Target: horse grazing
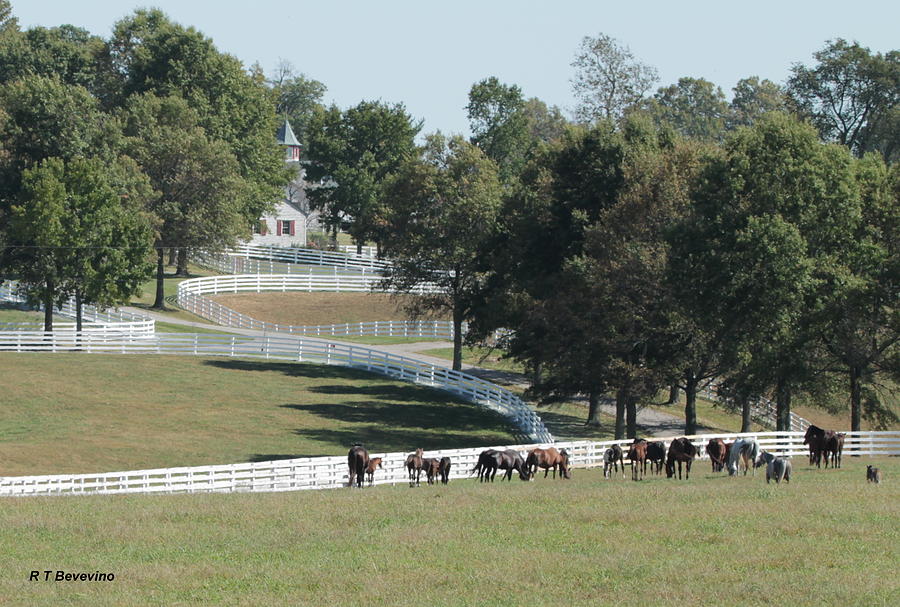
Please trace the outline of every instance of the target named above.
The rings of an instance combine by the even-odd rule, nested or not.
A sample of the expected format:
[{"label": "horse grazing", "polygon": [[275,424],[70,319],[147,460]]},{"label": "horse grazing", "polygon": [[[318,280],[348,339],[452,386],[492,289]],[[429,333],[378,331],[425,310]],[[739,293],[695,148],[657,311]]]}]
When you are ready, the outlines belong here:
[{"label": "horse grazing", "polygon": [[804,443],[809,446],[810,465],[815,463],[817,468],[821,468],[821,461],[824,453],[826,469],[828,465],[829,452],[837,451],[837,444],[836,433],[831,430],[827,430],[811,424],[807,429],[804,436]]},{"label": "horse grazing", "polygon": [[426,474],[427,484],[431,485],[435,483],[440,474],[440,460],[436,458],[423,458],[423,463],[422,467]]},{"label": "horse grazing", "polygon": [[873,482],[876,484],[880,484],[882,480],[882,474],[880,469],[876,468],[868,464],[866,474],[867,482]]},{"label": "horse grazing", "polygon": [[500,467],[502,456],[499,451],[492,449],[487,449],[479,454],[478,460],[475,466],[469,474],[477,474],[480,482],[493,482],[496,472]]},{"label": "horse grazing", "polygon": [[669,447],[666,460],[666,470],[667,478],[673,478],[675,474],[675,463],[678,462],[678,478],[681,479],[682,473],[682,463],[685,463],[685,480],[689,479],[689,475],[694,457],[698,456],[698,451],[696,447],[689,439],[684,437],[674,439]]},{"label": "horse grazing", "polygon": [[[627,456],[631,463],[632,467],[632,480],[642,480],[643,478],[644,468],[646,460],[648,443],[642,439],[635,439],[629,449]],[[640,479],[638,477],[640,474]]]},{"label": "horse grazing", "polygon": [[613,470],[618,473],[620,465],[623,477],[624,479],[624,455],[620,446],[616,444],[608,448],[604,453],[604,478],[610,478]]},{"label": "horse grazing", "polygon": [[512,475],[514,471],[518,472],[521,480],[525,481],[529,480],[530,476],[526,468],[525,460],[519,452],[511,449],[500,452],[500,461],[499,468],[506,471],[501,480],[511,481]]},{"label": "horse grazing", "polygon": [[348,453],[349,487],[353,487],[354,483],[358,488],[362,488],[366,470],[369,463],[369,455],[365,448],[360,444],[354,444],[351,448]]},{"label": "horse grazing", "polygon": [[382,468],[382,458],[370,458],[365,471],[366,475],[366,479],[370,487],[374,485],[374,474],[377,468]]},{"label": "horse grazing", "polygon": [[439,471],[441,479],[441,483],[445,485],[449,483],[449,477],[451,466],[451,459],[448,457],[441,457],[439,464]]},{"label": "horse grazing", "polygon": [[552,468],[555,476],[558,469],[560,473],[560,478],[571,479],[571,473],[569,469],[569,457],[566,449],[558,450],[552,447],[545,449],[541,448],[537,448],[529,452],[525,462],[525,468],[528,478],[533,478],[540,467],[546,471],[544,477],[545,479]]},{"label": "horse grazing", "polygon": [[710,458],[712,466],[712,472],[721,472],[725,467],[727,447],[724,441],[718,437],[713,439],[710,439],[706,447],[706,452]]},{"label": "horse grazing", "polygon": [[777,457],[771,453],[764,451],[759,454],[758,458],[754,464],[754,469],[766,464],[766,477],[767,485],[773,478],[778,485],[783,480],[789,483],[792,472],[792,465],[790,460],[784,457]]},{"label": "horse grazing", "polygon": [[406,467],[408,471],[410,486],[419,486],[424,461],[422,448],[417,448],[414,454],[409,455],[406,460]]},{"label": "horse grazing", "polygon": [[729,453],[728,466],[729,476],[737,475],[742,463],[745,476],[748,470],[752,468],[755,477],[755,469],[752,465],[756,460],[760,450],[758,441],[755,438],[749,437],[747,438],[739,438],[733,443]]},{"label": "horse grazing", "polygon": [[647,448],[645,464],[649,461],[652,474],[658,475],[662,473],[662,470],[666,456],[666,444],[662,441],[656,441],[648,444]]}]

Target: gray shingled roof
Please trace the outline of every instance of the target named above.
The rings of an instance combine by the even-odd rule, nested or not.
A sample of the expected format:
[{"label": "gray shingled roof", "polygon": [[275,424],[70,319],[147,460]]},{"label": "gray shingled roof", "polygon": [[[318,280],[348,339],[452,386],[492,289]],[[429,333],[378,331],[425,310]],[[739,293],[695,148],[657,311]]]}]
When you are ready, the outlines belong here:
[{"label": "gray shingled roof", "polygon": [[277,133],[277,139],[280,144],[291,146],[301,146],[295,135],[288,120],[286,118],[283,124],[279,129]]}]

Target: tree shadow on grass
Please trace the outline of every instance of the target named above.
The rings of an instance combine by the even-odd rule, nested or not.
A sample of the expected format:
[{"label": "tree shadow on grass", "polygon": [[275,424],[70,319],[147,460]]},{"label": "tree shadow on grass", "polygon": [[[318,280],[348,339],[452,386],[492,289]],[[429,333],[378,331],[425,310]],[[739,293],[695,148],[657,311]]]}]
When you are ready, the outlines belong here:
[{"label": "tree shadow on grass", "polygon": [[473,406],[457,405],[453,403],[438,404],[424,403],[413,405],[400,405],[390,402],[358,401],[335,404],[286,404],[279,407],[310,413],[319,417],[354,424],[371,424],[387,428],[402,430],[407,429],[429,431],[475,432],[480,430],[503,431],[509,426],[504,418],[490,411],[481,410]]},{"label": "tree shadow on grass", "polygon": [[225,370],[232,370],[252,372],[278,372],[290,377],[305,377],[317,379],[339,379],[354,380],[380,378],[385,377],[378,374],[361,370],[338,366],[330,365],[297,362],[293,363],[256,361],[237,359],[209,359],[203,364]]}]

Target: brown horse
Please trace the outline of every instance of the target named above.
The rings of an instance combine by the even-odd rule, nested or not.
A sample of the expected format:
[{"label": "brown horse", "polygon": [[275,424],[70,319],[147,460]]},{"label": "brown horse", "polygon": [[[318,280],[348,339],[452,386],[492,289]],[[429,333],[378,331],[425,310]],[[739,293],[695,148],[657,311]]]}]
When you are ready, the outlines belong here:
[{"label": "brown horse", "polygon": [[369,463],[369,455],[365,448],[360,444],[354,444],[351,448],[348,453],[349,487],[353,487],[354,483],[358,488],[362,488],[366,469]]},{"label": "brown horse", "polygon": [[374,474],[377,468],[382,468],[382,458],[370,458],[365,471],[366,475],[366,479],[370,487],[374,485]]},{"label": "brown horse", "polygon": [[546,478],[550,470],[553,469],[553,475],[555,479],[557,470],[560,472],[560,478],[571,479],[571,472],[569,469],[569,457],[566,449],[558,450],[553,447],[545,449],[541,448],[537,448],[529,452],[525,462],[525,475],[532,480],[539,468],[543,468],[545,472],[544,478]]},{"label": "brown horse", "polygon": [[645,464],[649,461],[651,472],[656,475],[661,474],[666,455],[666,447],[664,442],[660,441],[648,443]]},{"label": "brown horse", "polygon": [[831,430],[827,430],[811,424],[807,429],[804,436],[804,444],[808,444],[810,453],[810,465],[815,463],[817,468],[821,468],[821,460],[824,453],[826,468],[828,467],[828,453],[837,449],[836,438],[836,433]]},{"label": "brown horse", "polygon": [[725,467],[727,449],[725,442],[720,438],[713,438],[715,439],[710,439],[706,447],[706,452],[710,458],[712,466],[712,472],[721,472]]},{"label": "brown horse", "polygon": [[668,451],[666,463],[666,470],[667,478],[672,478],[675,474],[675,462],[678,462],[678,478],[681,479],[682,471],[682,463],[685,463],[685,479],[689,479],[689,475],[693,459],[697,456],[698,452],[696,448],[689,439],[682,437],[673,440]]},{"label": "brown horse", "polygon": [[430,486],[435,483],[440,474],[440,460],[436,458],[423,458],[423,469],[426,474],[427,482]]},{"label": "brown horse", "polygon": [[445,485],[449,483],[449,477],[451,466],[451,459],[448,457],[441,457],[439,464],[439,470],[441,478],[441,483]]},{"label": "brown horse", "polygon": [[423,448],[417,448],[414,454],[409,455],[406,460],[406,467],[408,471],[410,486],[419,486],[423,465]]},{"label": "brown horse", "polygon": [[635,439],[628,452],[627,457],[630,461],[632,466],[632,480],[643,480],[644,468],[646,462],[648,443],[642,439]]},{"label": "brown horse", "polygon": [[824,456],[826,468],[828,467],[829,456],[830,454],[831,464],[833,468],[840,468],[841,466],[842,454],[846,433],[839,433],[835,432],[833,437],[827,441],[824,447]]}]

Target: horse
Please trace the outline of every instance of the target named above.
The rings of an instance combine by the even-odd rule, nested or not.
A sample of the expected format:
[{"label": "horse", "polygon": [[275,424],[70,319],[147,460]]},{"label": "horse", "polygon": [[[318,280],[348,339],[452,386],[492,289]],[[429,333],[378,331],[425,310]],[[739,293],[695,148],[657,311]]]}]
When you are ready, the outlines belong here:
[{"label": "horse", "polygon": [[674,439],[669,447],[666,460],[666,470],[667,478],[673,478],[675,474],[675,463],[678,462],[678,478],[681,479],[682,473],[682,463],[685,463],[685,480],[689,479],[689,475],[694,457],[698,456],[698,451],[696,447],[689,439],[684,437]]},{"label": "horse", "polygon": [[478,460],[475,466],[469,474],[477,474],[480,482],[492,482],[501,463],[502,456],[499,451],[492,449],[487,449],[479,454]]},{"label": "horse", "polygon": [[521,480],[528,481],[530,477],[526,467],[525,461],[520,453],[512,449],[508,449],[500,453],[500,461],[499,468],[506,471],[501,480],[511,481],[512,475],[514,471],[518,472]]},{"label": "horse", "polygon": [[621,465],[622,475],[624,479],[624,458],[622,449],[618,444],[614,444],[604,452],[604,478],[610,478],[613,470],[617,473]]},{"label": "horse", "polygon": [[629,449],[627,456],[631,463],[632,467],[632,480],[638,480],[639,474],[642,481],[647,452],[647,442],[642,439],[635,439]]},{"label": "horse", "polygon": [[348,453],[349,482],[348,486],[352,488],[355,484],[358,488],[362,488],[366,469],[369,463],[369,456],[367,451],[362,445],[357,443],[352,446]]},{"label": "horse", "polygon": [[410,486],[419,486],[421,474],[423,467],[423,448],[417,448],[414,454],[409,455],[406,460],[406,467],[408,471]]},{"label": "horse", "polygon": [[541,448],[537,448],[529,452],[525,462],[526,473],[529,478],[533,478],[537,472],[539,468],[544,468],[545,472],[544,479],[552,467],[555,479],[557,470],[560,472],[560,478],[571,479],[571,473],[569,469],[569,457],[566,449],[558,450],[553,447],[545,449]]},{"label": "horse", "polygon": [[809,445],[810,455],[810,465],[815,463],[817,468],[821,468],[821,461],[823,453],[825,454],[826,469],[828,465],[828,452],[832,447],[836,449],[835,431],[827,430],[811,424],[807,429],[804,436],[804,444]]},{"label": "horse", "polygon": [[441,478],[441,483],[445,485],[449,483],[449,475],[451,467],[451,459],[448,457],[441,457],[439,464],[439,470]]},{"label": "horse", "polygon": [[789,483],[792,471],[792,465],[790,460],[784,457],[777,457],[771,453],[764,451],[759,454],[758,458],[754,464],[754,469],[766,464],[766,477],[767,485],[773,477],[779,485],[782,479]]},{"label": "horse", "polygon": [[882,474],[880,469],[876,468],[871,465],[867,465],[867,469],[866,473],[867,483],[872,482],[876,484],[880,484],[882,480]]},{"label": "horse", "polygon": [[838,433],[836,432],[832,438],[826,441],[824,453],[826,468],[828,468],[829,452],[831,456],[831,463],[833,468],[841,468],[842,452],[846,433]]},{"label": "horse", "polygon": [[715,439],[710,439],[706,447],[706,452],[710,457],[712,468],[712,472],[721,472],[725,467],[727,447],[724,441],[720,438],[713,438]]},{"label": "horse", "polygon": [[427,484],[433,485],[440,474],[440,460],[436,458],[423,458],[422,468],[426,474]]},{"label": "horse", "polygon": [[648,443],[645,464],[649,461],[651,472],[656,475],[661,475],[666,455],[666,444],[662,441]]},{"label": "horse", "polygon": [[382,468],[382,458],[370,458],[365,471],[366,475],[366,479],[370,487],[374,485],[374,474],[377,468]]},{"label": "horse", "polygon": [[755,469],[751,464],[756,461],[760,449],[758,441],[753,437],[738,438],[733,444],[729,453],[728,466],[729,477],[738,474],[740,467],[742,463],[745,476],[751,468],[755,477]]}]

